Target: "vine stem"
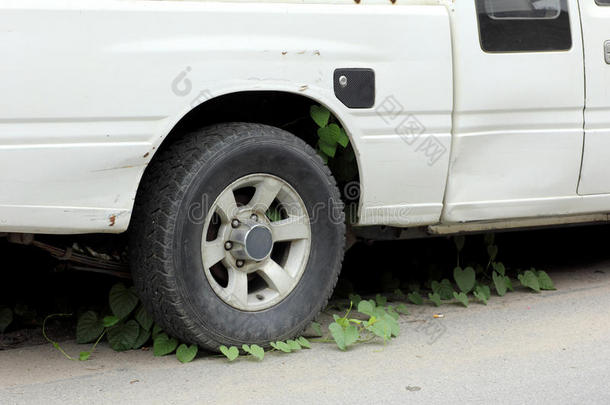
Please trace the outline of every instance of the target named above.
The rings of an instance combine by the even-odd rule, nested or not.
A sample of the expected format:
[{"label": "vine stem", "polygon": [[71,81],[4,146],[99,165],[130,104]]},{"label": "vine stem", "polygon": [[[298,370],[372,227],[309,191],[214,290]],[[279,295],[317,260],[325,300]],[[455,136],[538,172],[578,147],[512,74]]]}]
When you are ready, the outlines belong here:
[{"label": "vine stem", "polygon": [[313,338],[315,339],[310,339],[311,342],[318,343],[332,343],[336,342],[332,339],[324,338]]},{"label": "vine stem", "polygon": [[73,315],[74,314],[51,314],[46,317],[43,322],[42,329],[42,333],[44,338],[50,343],[68,359],[72,361],[76,361],[76,359],[75,359],[65,352],[58,343],[49,338],[46,333],[46,322],[50,319],[54,317],[69,317]]},{"label": "vine stem", "polygon": [[96,347],[101,340],[104,336],[108,330],[108,328],[105,328],[103,332],[98,338],[94,344],[89,352],[92,353],[93,353]]}]

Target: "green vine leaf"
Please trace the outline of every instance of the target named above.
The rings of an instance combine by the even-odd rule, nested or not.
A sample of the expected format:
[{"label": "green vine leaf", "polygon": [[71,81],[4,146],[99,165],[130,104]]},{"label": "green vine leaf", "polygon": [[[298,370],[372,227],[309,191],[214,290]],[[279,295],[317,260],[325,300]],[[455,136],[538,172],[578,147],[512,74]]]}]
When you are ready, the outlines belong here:
[{"label": "green vine leaf", "polygon": [[468,307],[469,301],[468,297],[465,293],[461,292],[461,293],[454,292],[453,294],[455,299],[465,307]]},{"label": "green vine leaf", "polygon": [[329,327],[332,336],[337,345],[340,350],[345,351],[348,347],[356,342],[359,338],[359,332],[356,326],[350,324],[345,329],[337,323],[332,323]]},{"label": "green vine leaf", "polygon": [[339,316],[335,314],[333,317],[334,321],[339,324],[343,327],[347,327],[349,324],[349,320],[345,317],[339,317]]},{"label": "green vine leaf", "polygon": [[330,124],[330,125],[320,128],[317,131],[318,136],[321,140],[330,145],[336,145],[341,135],[341,128],[336,124]]},{"label": "green vine leaf", "polygon": [[419,293],[417,292],[412,292],[407,295],[408,300],[414,304],[417,305],[422,305],[423,303],[423,299]]},{"label": "green vine leaf", "polygon": [[352,305],[357,308],[359,304],[362,300],[361,296],[357,294],[349,294],[349,298],[348,298]]},{"label": "green vine leaf", "polygon": [[312,330],[316,335],[317,336],[323,336],[322,329],[320,323],[316,322],[312,322],[311,324],[311,328]]},{"label": "green vine leaf", "polygon": [[316,105],[312,105],[310,108],[310,115],[313,120],[318,126],[322,128],[327,126],[330,118],[330,111],[324,107]]},{"label": "green vine leaf", "polygon": [[297,340],[302,347],[309,349],[311,349],[311,345],[309,341],[304,337],[300,336]]},{"label": "green vine leaf", "polygon": [[188,363],[194,360],[198,352],[198,346],[196,345],[187,346],[186,344],[181,344],[176,351],[176,356],[178,360],[182,363]]},{"label": "green vine leaf", "polygon": [[249,353],[254,357],[260,361],[262,361],[264,357],[265,353],[263,348],[255,344],[254,344],[249,347],[250,351]]},{"label": "green vine leaf", "polygon": [[366,329],[373,333],[375,335],[382,338],[385,342],[389,340],[392,336],[398,336],[400,329],[397,321],[388,315],[387,314],[382,317],[369,320],[369,321],[365,323]]},{"label": "green vine leaf", "polygon": [[373,316],[375,313],[375,304],[374,302],[370,300],[365,300],[367,301],[361,301],[358,306],[358,312],[369,316]]},{"label": "green vine leaf", "polygon": [[8,327],[13,321],[13,313],[11,309],[5,307],[0,309],[0,333],[4,333],[5,331]]},{"label": "green vine leaf", "polygon": [[132,349],[138,349],[148,342],[151,336],[151,333],[140,326],[138,336],[132,347]]},{"label": "green vine leaf", "polygon": [[474,291],[473,295],[481,302],[485,305],[487,305],[487,298],[482,294],[478,291]]},{"label": "green vine leaf", "polygon": [[439,294],[441,300],[446,301],[453,299],[453,295],[454,291],[453,286],[448,279],[443,279],[440,283],[436,281],[432,281],[431,286],[433,293]]},{"label": "green vine leaf", "polygon": [[159,357],[167,355],[173,353],[176,349],[178,345],[178,341],[174,338],[170,338],[167,334],[161,333],[154,339],[153,346],[153,352],[154,356]]},{"label": "green vine leaf", "polygon": [[113,326],[117,324],[120,321],[119,318],[113,315],[111,315],[103,318],[102,322],[104,327],[108,328]]},{"label": "green vine leaf", "polygon": [[271,206],[266,212],[266,217],[272,222],[277,222],[282,220],[282,215],[280,209],[279,210],[277,206]]},{"label": "green vine leaf", "polygon": [[504,276],[505,283],[508,290],[509,291],[514,292],[514,288],[511,280],[508,276]]},{"label": "green vine leaf", "polygon": [[332,158],[335,157],[336,153],[337,145],[336,143],[332,144],[326,142],[321,139],[318,142],[318,146],[321,151],[322,152],[327,156]]},{"label": "green vine leaf", "polygon": [[478,285],[477,285],[476,289],[485,296],[488,301],[491,297],[491,289],[489,285],[480,284]]},{"label": "green vine leaf", "polygon": [[286,342],[292,351],[294,351],[301,350],[301,346],[297,341],[293,340],[287,340]]},{"label": "green vine leaf", "polygon": [[434,304],[437,307],[441,306],[441,298],[439,294],[437,293],[430,293],[429,292],[428,297]]},{"label": "green vine leaf", "polygon": [[114,315],[120,319],[126,318],[137,306],[139,299],[134,290],[133,287],[127,288],[123,283],[117,283],[111,289],[109,295],[109,305]]},{"label": "green vine leaf", "polygon": [[132,320],[125,323],[120,323],[107,330],[107,335],[108,341],[113,350],[118,351],[124,351],[132,349],[132,348],[136,341],[139,333],[139,326],[136,321]]},{"label": "green vine leaf", "polygon": [[87,311],[81,315],[77,322],[76,335],[76,339],[77,343],[81,344],[90,343],[94,341],[102,334],[104,330],[104,326],[102,320],[100,320],[96,312],[92,311]]},{"label": "green vine leaf", "polygon": [[541,291],[540,286],[537,275],[533,272],[533,271],[529,270],[523,274],[519,275],[518,278],[521,284],[525,287],[529,288],[534,291],[539,292]]},{"label": "green vine leaf", "polygon": [[455,245],[458,252],[461,252],[463,249],[465,242],[465,237],[463,236],[455,236],[453,239]]},{"label": "green vine leaf", "polygon": [[409,315],[409,311],[407,306],[403,303],[401,303],[395,308],[398,313],[405,315]]},{"label": "green vine leaf", "polygon": [[556,290],[556,289],[553,282],[548,274],[544,271],[538,271],[537,274],[539,285],[541,290]]},{"label": "green vine leaf", "polygon": [[90,356],[91,356],[91,352],[87,351],[82,351],[84,352],[80,352],[79,357],[79,361],[85,361],[89,360]]},{"label": "green vine leaf", "polygon": [[231,362],[238,358],[239,356],[239,351],[237,347],[233,346],[232,345],[229,349],[225,346],[223,345],[219,347],[220,352]]},{"label": "green vine leaf", "polygon": [[343,148],[347,148],[347,147],[349,144],[349,138],[346,132],[343,128],[340,128],[340,133],[337,139],[337,143],[343,147]]},{"label": "green vine leaf", "polygon": [[454,278],[459,289],[464,293],[469,293],[475,287],[476,279],[476,275],[475,271],[472,267],[468,267],[464,269],[457,267],[453,271]]},{"label": "green vine leaf", "polygon": [[156,324],[153,326],[152,335],[153,340],[157,338],[157,336],[163,333],[164,333],[162,329],[159,325]]},{"label": "green vine leaf", "polygon": [[475,297],[476,298],[484,304],[487,305],[487,303],[490,298],[491,294],[490,288],[489,286],[481,285],[477,285],[475,289],[474,293],[473,293]]},{"label": "green vine leaf", "polygon": [[387,297],[377,294],[375,299],[376,305],[382,307],[386,306],[388,300]]},{"label": "green vine leaf", "polygon": [[389,326],[384,322],[382,321],[377,321],[372,324],[368,326],[367,325],[367,329],[375,335],[383,339],[385,341],[384,342],[388,340],[391,333]]},{"label": "green vine leaf", "polygon": [[495,271],[493,271],[492,276],[494,284],[496,291],[499,296],[504,296],[507,292],[506,277],[502,275]]},{"label": "green vine leaf", "polygon": [[506,272],[504,264],[500,262],[494,262],[492,263],[493,269],[497,272],[502,276],[506,276]]},{"label": "green vine leaf", "polygon": [[490,245],[487,247],[487,251],[490,258],[490,261],[494,262],[496,258],[498,253],[498,246],[496,245]]},{"label": "green vine leaf", "polygon": [[143,306],[144,305],[140,305],[137,310],[134,317],[137,322],[147,331],[150,331],[152,327],[154,322],[153,318],[146,310]]},{"label": "green vine leaf", "polygon": [[393,306],[388,306],[386,309],[387,314],[393,318],[393,319],[398,320],[400,317],[399,313],[395,310]]},{"label": "green vine leaf", "polygon": [[393,319],[390,317],[384,317],[383,319],[389,324],[391,332],[391,336],[394,337],[398,337],[400,334],[400,326],[397,319]]},{"label": "green vine leaf", "polygon": [[290,346],[285,342],[279,341],[278,341],[274,343],[276,344],[271,344],[275,349],[285,353],[290,353],[292,350]]}]

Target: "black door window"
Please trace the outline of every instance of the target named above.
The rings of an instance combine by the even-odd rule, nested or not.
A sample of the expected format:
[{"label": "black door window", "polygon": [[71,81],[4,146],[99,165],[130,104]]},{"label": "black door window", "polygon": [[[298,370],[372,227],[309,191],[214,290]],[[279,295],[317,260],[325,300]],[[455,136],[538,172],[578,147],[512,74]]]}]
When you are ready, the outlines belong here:
[{"label": "black door window", "polygon": [[566,0],[476,0],[476,7],[478,16],[481,48],[487,52],[523,52],[546,51],[563,51],[571,49],[572,43],[569,14]]}]

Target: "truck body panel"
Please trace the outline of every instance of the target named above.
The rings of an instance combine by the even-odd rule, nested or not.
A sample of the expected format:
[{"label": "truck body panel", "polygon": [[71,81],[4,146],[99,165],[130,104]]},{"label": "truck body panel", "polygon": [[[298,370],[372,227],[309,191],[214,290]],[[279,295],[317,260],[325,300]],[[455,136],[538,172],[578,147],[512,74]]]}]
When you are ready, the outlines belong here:
[{"label": "truck body panel", "polygon": [[[448,11],[444,5],[411,5],[402,7],[345,5],[136,1],[37,0],[13,1],[0,1],[0,52],[9,56],[0,67],[2,81],[0,121],[0,225],[1,231],[59,233],[96,232],[121,232],[127,228],[139,180],[155,152],[172,128],[193,108],[211,98],[239,91],[280,91],[304,95],[332,110],[346,128],[357,153],[362,185],[360,216],[362,224],[379,223],[401,225],[434,223],[440,219],[450,144],[452,100],[451,43]],[[377,107],[372,110],[349,110],[333,94],[333,70],[339,67],[364,67],[376,70]],[[421,138],[435,137],[447,152],[432,166],[428,157],[396,129],[411,115],[426,129]],[[377,109],[389,100],[401,106],[399,110]]]},{"label": "truck body panel", "polygon": [[[610,181],[605,169],[610,147],[610,65],[604,60],[606,43],[610,38],[610,8],[589,0],[557,0],[569,22],[570,45],[564,49],[491,51],[482,35],[482,0],[467,2],[436,0],[371,1],[359,4],[346,0],[324,1],[252,1],[0,0],[0,51],[6,56],[0,67],[0,232],[59,233],[124,232],[128,227],[134,201],[144,171],[172,130],[194,109],[221,96],[249,91],[297,94],[328,108],[345,128],[356,153],[360,184],[358,225],[386,225],[405,227],[478,222],[502,224],[517,218],[537,218],[610,212]],[[334,70],[342,68],[367,68],[375,72],[375,102],[373,108],[350,109],[334,95]],[[491,20],[503,20],[500,13]]]}]

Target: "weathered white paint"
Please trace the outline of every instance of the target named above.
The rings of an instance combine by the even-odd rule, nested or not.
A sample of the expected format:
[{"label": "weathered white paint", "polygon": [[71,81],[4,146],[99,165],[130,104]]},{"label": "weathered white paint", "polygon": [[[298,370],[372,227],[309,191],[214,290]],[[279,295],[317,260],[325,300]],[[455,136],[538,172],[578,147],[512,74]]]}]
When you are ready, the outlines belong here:
[{"label": "weathered white paint", "polygon": [[594,1],[581,1],[580,3],[583,26],[585,59],[586,85],[585,136],[584,155],[581,178],[578,190],[579,194],[599,194],[610,193],[610,66],[605,62],[604,47],[605,42],[610,40],[610,7],[603,7],[596,5]]},{"label": "weathered white paint", "polygon": [[[511,219],[610,212],[610,183],[603,164],[610,148],[610,67],[588,62],[608,33],[610,9],[583,2],[585,64],[577,1],[569,0],[574,47],[568,52],[488,54],[480,49],[473,1],[430,0],[366,1],[358,5],[350,0],[281,0],[262,3],[252,1],[0,0],[0,51],[4,56],[0,75],[0,232],[80,233],[85,232],[122,232],[127,228],[138,184],[145,168],[169,132],[193,107],[209,98],[240,91],[265,90],[302,94],[328,107],[344,124],[356,151],[361,177],[360,225],[384,224],[404,227],[475,221],[506,221]],[[367,67],[376,70],[377,100],[374,109],[349,111],[333,95],[332,73],[337,67]],[[577,194],[584,139],[583,125],[587,130],[580,192],[583,196]],[[420,136],[408,136],[409,126],[415,124],[426,129]],[[585,68],[587,73],[587,122],[582,121],[585,98]],[[445,154],[430,155],[430,145],[447,149]]]},{"label": "weathered white paint", "polygon": [[453,16],[455,87],[455,101],[452,156],[443,218],[443,222],[456,222],[567,214],[582,207],[571,203],[565,208],[559,203],[560,199],[575,197],[581,162],[583,134],[584,82],[582,42],[577,2],[569,1],[573,45],[571,50],[564,52],[488,53],[481,50],[474,1],[456,3]]},{"label": "weathered white paint", "polygon": [[[305,95],[327,106],[342,120],[357,151],[363,186],[361,213],[363,223],[407,224],[436,222],[440,216],[449,153],[431,167],[425,154],[404,142],[395,131],[400,120],[414,113],[427,130],[425,137],[435,136],[449,149],[452,105],[451,43],[448,12],[443,5],[350,5],[184,2],[168,1],[4,0],[0,2],[0,52],[7,56],[0,65],[2,81],[0,120],[0,230],[18,232],[119,232],[126,229],[139,180],[154,152],[175,124],[194,106],[201,91],[205,97],[250,90],[277,90]],[[336,67],[368,67],[376,70],[378,106],[389,96],[405,106],[398,116],[380,116],[375,110],[348,110],[334,97],[332,75]],[[184,71],[193,88],[187,96],[178,96],[172,92],[172,81]]]}]

